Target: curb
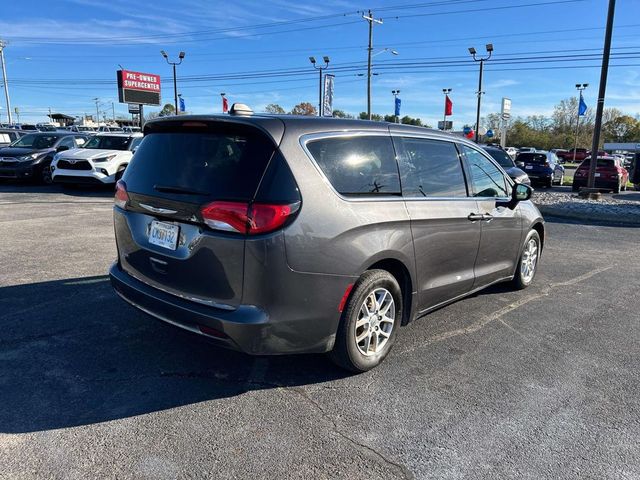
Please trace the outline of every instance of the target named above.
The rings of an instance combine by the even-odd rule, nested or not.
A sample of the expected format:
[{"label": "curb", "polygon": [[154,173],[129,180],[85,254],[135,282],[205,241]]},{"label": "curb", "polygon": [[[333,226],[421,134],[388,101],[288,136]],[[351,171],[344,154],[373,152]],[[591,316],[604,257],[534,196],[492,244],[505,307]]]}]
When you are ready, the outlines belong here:
[{"label": "curb", "polygon": [[587,213],[575,212],[562,208],[557,207],[550,205],[544,205],[536,204],[536,206],[543,215],[564,219],[580,221],[581,223],[590,224],[607,224],[612,226],[633,227],[640,227],[640,218],[630,220],[628,219],[622,219],[618,216],[594,212]]}]

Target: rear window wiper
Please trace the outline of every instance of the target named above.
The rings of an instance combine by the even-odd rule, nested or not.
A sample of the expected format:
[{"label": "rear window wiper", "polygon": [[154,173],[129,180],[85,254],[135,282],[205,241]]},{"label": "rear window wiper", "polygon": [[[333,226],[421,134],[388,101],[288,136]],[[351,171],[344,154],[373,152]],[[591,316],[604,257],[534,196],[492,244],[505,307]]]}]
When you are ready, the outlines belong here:
[{"label": "rear window wiper", "polygon": [[194,195],[198,195],[205,196],[210,194],[207,192],[176,186],[154,185],[154,190],[161,192],[168,193],[183,194]]}]

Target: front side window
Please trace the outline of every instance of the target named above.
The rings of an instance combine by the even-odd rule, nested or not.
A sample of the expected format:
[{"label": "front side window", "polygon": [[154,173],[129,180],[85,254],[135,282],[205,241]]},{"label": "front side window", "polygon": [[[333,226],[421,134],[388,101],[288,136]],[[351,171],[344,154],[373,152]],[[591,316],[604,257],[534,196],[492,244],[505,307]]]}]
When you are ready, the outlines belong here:
[{"label": "front side window", "polygon": [[467,160],[470,172],[473,196],[478,197],[508,197],[507,183],[504,176],[498,168],[486,157],[478,151],[465,145],[461,145],[462,150]]},{"label": "front side window", "polygon": [[312,156],[335,189],[341,194],[355,196],[400,195],[400,182],[395,154],[391,138],[387,136],[352,136],[350,137],[334,137],[321,139],[308,142],[307,147]]},{"label": "front side window", "polygon": [[69,136],[70,137],[65,137],[60,141],[59,146],[63,146],[72,149],[76,146],[74,142],[73,137]]},{"label": "front side window", "polygon": [[462,167],[455,145],[451,142],[425,139],[402,137],[397,140],[401,144],[403,153],[400,165],[403,196],[408,197],[467,197],[467,192]]}]

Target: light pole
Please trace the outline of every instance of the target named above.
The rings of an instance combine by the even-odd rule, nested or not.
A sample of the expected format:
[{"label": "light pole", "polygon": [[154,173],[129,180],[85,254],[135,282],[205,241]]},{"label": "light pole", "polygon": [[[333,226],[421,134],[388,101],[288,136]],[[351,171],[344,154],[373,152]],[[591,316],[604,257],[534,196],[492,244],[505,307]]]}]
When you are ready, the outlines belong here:
[{"label": "light pole", "polygon": [[7,113],[8,123],[13,124],[10,100],[6,70],[5,62],[4,57],[4,49],[7,43],[0,39],[0,61],[2,69],[3,81],[4,88],[5,92],[5,96]]},{"label": "light pole", "polygon": [[96,126],[99,126],[100,121],[99,108],[99,98],[94,98],[93,100],[95,101],[96,107]]},{"label": "light pole", "polygon": [[394,95],[394,110],[396,123],[399,123],[399,117],[397,105],[397,97],[400,92],[399,88],[398,90],[392,90],[392,94]]},{"label": "light pole", "polygon": [[181,64],[185,56],[185,52],[183,51],[179,52],[179,62],[170,62],[167,54],[163,49],[160,54],[164,57],[168,64],[172,65],[173,69],[174,91],[174,97],[175,115],[179,115],[178,104],[177,83],[176,70],[176,66]]},{"label": "light pole", "polygon": [[324,66],[318,66],[315,57],[311,56],[310,55],[309,59],[315,69],[319,71],[319,103],[318,116],[322,117],[323,113],[323,96],[322,92],[323,74],[323,70],[327,70],[330,60],[328,56],[323,56]]},{"label": "light pole", "polygon": [[447,100],[446,100],[449,93],[451,93],[452,89],[450,88],[445,88],[441,90],[444,92],[443,93],[445,96],[445,102],[443,120],[443,129],[441,130],[445,131],[447,130],[446,126],[447,108]]},{"label": "light pole", "polygon": [[484,62],[490,59],[492,55],[493,49],[493,44],[486,44],[486,50],[489,56],[483,57],[476,57],[477,52],[473,46],[468,49],[474,61],[480,62],[479,81],[477,96],[477,104],[476,127],[475,132],[475,142],[477,143],[479,139],[480,118],[481,104],[481,96],[484,92],[482,90],[483,70]]},{"label": "light pole", "polygon": [[580,99],[582,95],[582,91],[588,87],[589,83],[585,83],[581,84],[575,84],[576,89],[580,92],[579,95],[577,110],[576,133],[575,143],[573,155],[573,164],[576,160],[576,151],[578,143],[579,128],[580,114]]}]

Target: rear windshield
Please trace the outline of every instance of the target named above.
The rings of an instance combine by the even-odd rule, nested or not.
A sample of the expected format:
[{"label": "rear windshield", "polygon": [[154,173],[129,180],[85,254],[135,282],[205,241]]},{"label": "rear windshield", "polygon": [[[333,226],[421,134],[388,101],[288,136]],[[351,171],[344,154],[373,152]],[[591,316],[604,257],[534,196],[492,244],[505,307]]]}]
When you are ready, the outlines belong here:
[{"label": "rear windshield", "polygon": [[514,167],[513,161],[509,155],[504,151],[500,149],[496,148],[487,148],[486,151],[488,153],[498,162],[500,166],[506,169]]},{"label": "rear windshield", "polygon": [[517,160],[525,163],[536,164],[543,164],[547,162],[547,158],[546,154],[530,153],[522,153],[518,155]]},{"label": "rear windshield", "polygon": [[196,133],[175,131],[148,134],[140,144],[132,161],[126,171],[124,180],[130,192],[165,197],[188,202],[200,202],[205,199],[230,200],[242,200],[247,201],[253,198],[259,182],[275,148],[267,137],[259,132],[248,132],[245,128],[236,133],[228,131],[218,133],[200,131]]},{"label": "rear windshield", "polygon": [[[601,159],[600,157],[597,161],[597,167],[595,168],[608,168],[612,169],[616,167],[615,160],[616,159]],[[590,160],[585,160],[580,166],[580,168],[589,168],[590,166]]]}]

